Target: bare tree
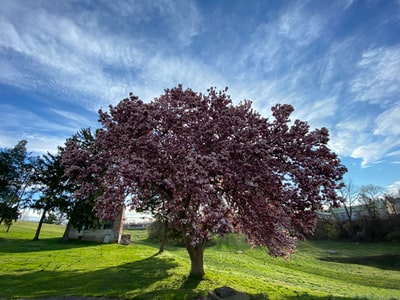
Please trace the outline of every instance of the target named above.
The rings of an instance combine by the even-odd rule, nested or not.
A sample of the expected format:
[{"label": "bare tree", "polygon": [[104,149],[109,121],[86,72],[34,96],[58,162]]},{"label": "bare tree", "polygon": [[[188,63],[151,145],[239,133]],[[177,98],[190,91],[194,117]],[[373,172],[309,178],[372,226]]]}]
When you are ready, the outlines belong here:
[{"label": "bare tree", "polygon": [[384,195],[384,200],[386,207],[387,207],[389,216],[388,221],[390,227],[390,231],[386,237],[389,240],[399,240],[400,238],[400,189],[397,194],[397,195],[393,193],[389,195],[389,193]]},{"label": "bare tree", "polygon": [[348,228],[349,235],[352,236],[354,233],[353,223],[354,217],[354,207],[357,205],[358,201],[358,197],[360,192],[360,188],[354,185],[350,179],[344,188],[340,190],[345,201],[343,204],[344,208],[346,212],[347,220],[349,225]]},{"label": "bare tree", "polygon": [[384,196],[384,200],[390,214],[396,216],[399,220],[400,218],[400,188],[396,196],[396,194],[385,194]]},{"label": "bare tree", "polygon": [[[346,231],[349,236],[353,236],[355,232],[354,231],[354,227],[355,211],[355,207],[358,203],[360,191],[359,187],[353,184],[350,179],[345,186],[340,190],[340,196],[344,199],[343,206],[345,213],[345,221],[343,218],[339,218],[335,212],[335,210],[332,210],[332,213],[337,221],[339,226],[341,230]],[[345,227],[344,223],[345,222],[349,225]]]},{"label": "bare tree", "polygon": [[382,220],[387,218],[387,210],[384,204],[383,199],[383,194],[384,190],[382,187],[370,184],[361,187],[359,196],[359,200],[362,205],[364,209],[359,212],[360,216],[364,222],[363,226],[365,232],[370,238],[374,239],[379,238],[382,234],[382,227],[383,223]]}]

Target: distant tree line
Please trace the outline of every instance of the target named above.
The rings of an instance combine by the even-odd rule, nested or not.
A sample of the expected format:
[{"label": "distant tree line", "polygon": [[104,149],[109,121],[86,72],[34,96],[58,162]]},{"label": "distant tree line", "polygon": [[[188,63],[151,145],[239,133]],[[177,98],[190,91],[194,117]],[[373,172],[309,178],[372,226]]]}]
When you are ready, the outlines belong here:
[{"label": "distant tree line", "polygon": [[324,239],[354,241],[400,241],[400,189],[397,193],[384,193],[384,188],[374,185],[366,185],[358,187],[349,182],[340,191],[344,201],[340,208],[330,208],[319,214],[314,239]]}]

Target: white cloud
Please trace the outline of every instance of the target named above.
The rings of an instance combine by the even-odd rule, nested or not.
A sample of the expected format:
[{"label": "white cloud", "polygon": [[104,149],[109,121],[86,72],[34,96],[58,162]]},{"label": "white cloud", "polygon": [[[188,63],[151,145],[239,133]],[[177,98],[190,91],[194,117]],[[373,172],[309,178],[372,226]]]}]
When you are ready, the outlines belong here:
[{"label": "white cloud", "polygon": [[399,119],[399,112],[394,109],[392,110],[387,110],[382,113],[376,118],[372,115],[365,115],[351,116],[348,120],[338,123],[334,129],[330,143],[333,150],[341,155],[354,157],[362,160],[361,167],[366,167],[391,157],[391,160],[396,157],[400,157],[398,149],[400,143],[400,139],[398,129]]},{"label": "white cloud", "polygon": [[299,119],[305,120],[309,122],[312,127],[325,127],[329,125],[329,121],[331,117],[336,115],[337,111],[339,108],[337,101],[335,97],[330,97],[325,99],[317,101],[304,101],[304,102],[299,113]]},{"label": "white cloud", "polygon": [[[355,67],[353,61],[357,54],[358,48],[353,46],[358,42],[351,37],[343,41],[338,43],[332,43],[329,50],[319,61],[321,68],[319,80],[321,92],[331,95],[331,98],[338,99],[335,113],[341,118],[347,118],[347,121],[342,121],[331,128],[331,146],[334,151],[341,155],[362,159],[362,166],[366,167],[387,158],[396,148],[400,139],[400,114],[398,102],[400,91],[399,71],[400,67],[400,48],[381,48],[363,52],[363,57]],[[309,110],[311,118],[313,114],[324,113],[321,109]],[[336,119],[335,116],[326,116],[330,121],[329,125],[333,126]],[[350,84],[349,94],[347,88],[349,75],[354,77]],[[372,109],[372,105],[378,106]],[[358,103],[357,100],[364,100]]]},{"label": "white cloud", "polygon": [[346,0],[345,3],[344,7],[343,9],[345,10],[351,7],[352,5],[355,1],[356,0]]},{"label": "white cloud", "polygon": [[320,36],[323,27],[326,20],[321,15],[315,14],[311,14],[309,11],[305,10],[303,5],[297,5],[289,9],[289,10],[279,18],[277,34],[294,42],[294,44],[300,46],[304,46],[310,43]]},{"label": "white cloud", "polygon": [[[347,77],[354,71],[352,57],[353,53],[348,50],[355,46],[354,38],[348,37],[343,40],[326,43],[325,37],[330,34],[330,27],[335,21],[335,16],[343,12],[343,7],[352,3],[343,3],[333,5],[328,15],[317,13],[308,7],[308,3],[293,3],[279,15],[265,23],[258,25],[250,39],[250,43],[245,44],[241,52],[239,65],[248,71],[239,70],[235,73],[243,74],[245,84],[241,85],[238,78],[238,85],[243,87],[241,94],[246,94],[248,98],[255,100],[255,104],[264,115],[269,115],[270,106],[276,103],[289,103],[295,106],[294,118],[298,118],[308,121],[311,127],[320,127],[324,126],[330,129],[335,125],[338,115],[346,117],[345,107],[351,102],[343,97],[343,92],[347,85]],[[234,85],[231,90],[236,90]]]},{"label": "white cloud", "polygon": [[[84,118],[78,118],[75,114],[54,110],[55,115],[48,115],[46,111],[41,111],[40,115],[27,110],[22,110],[9,105],[0,105],[0,118],[2,121],[0,124],[0,143],[1,147],[12,147],[19,141],[23,139],[28,140],[28,147],[29,151],[40,152],[40,153],[48,151],[54,152],[58,145],[64,144],[65,140],[71,136],[82,127],[87,127],[95,124],[87,122]],[[63,114],[63,119],[58,118]]]},{"label": "white cloud", "polygon": [[399,139],[395,137],[390,136],[383,139],[379,140],[370,141],[354,149],[351,154],[351,157],[356,158],[361,158],[362,162],[361,167],[367,167],[371,164],[376,162],[384,158],[389,154],[392,149],[394,149],[400,145]]},{"label": "white cloud", "polygon": [[375,120],[375,128],[364,143],[356,148],[354,150],[351,155],[356,158],[363,158],[362,166],[365,167],[374,162],[386,158],[391,157],[393,158],[400,157],[400,151],[397,149],[400,145],[400,105],[398,104],[382,112]]},{"label": "white cloud", "polygon": [[64,118],[67,119],[68,122],[73,123],[74,123],[73,127],[78,127],[78,126],[82,127],[88,126],[88,125],[93,123],[93,120],[89,120],[81,114],[74,113],[69,111],[57,109],[51,109],[51,111]]},{"label": "white cloud", "polygon": [[19,52],[24,46],[20,38],[20,36],[16,29],[14,25],[8,22],[5,18],[0,16],[0,26],[1,30],[0,39],[0,43],[3,47],[12,48]]},{"label": "white cloud", "polygon": [[60,138],[58,137],[39,134],[32,134],[30,135],[26,135],[25,138],[28,142],[27,146],[28,150],[28,151],[33,152],[40,155],[41,154],[49,152],[52,153],[56,153],[57,151],[57,147],[60,146],[64,145],[66,138]]},{"label": "white cloud", "polygon": [[[395,150],[395,151],[388,153],[387,156],[400,157],[400,150]],[[400,161],[396,162],[393,162],[399,164],[400,162]]]},{"label": "white cloud", "polygon": [[395,47],[387,47],[375,48],[364,52],[361,59],[358,64],[358,74],[352,82],[351,90],[356,96],[357,100],[366,101],[383,106],[387,106],[398,100],[398,97],[400,93],[400,46]]},{"label": "white cloud", "polygon": [[2,121],[0,124],[0,129],[6,128],[21,128],[25,131],[29,129],[35,128],[35,130],[42,129],[58,131],[64,131],[69,128],[64,124],[60,125],[52,122],[45,117],[46,116],[41,116],[28,110],[22,110],[12,106],[8,105],[0,105],[0,117]]},{"label": "white cloud", "polygon": [[325,52],[320,58],[314,69],[318,71],[318,82],[321,89],[324,93],[333,93],[336,95],[343,91],[348,84],[348,79],[354,71],[354,58],[358,53],[357,44],[359,44],[358,40],[351,36],[342,40],[331,42]]},{"label": "white cloud", "polygon": [[295,71],[304,58],[298,51],[308,51],[307,47],[321,36],[325,28],[327,21],[326,17],[318,14],[314,14],[305,8],[305,4],[297,4],[290,5],[282,14],[271,21],[258,25],[251,37],[251,42],[245,47],[241,57],[240,64],[245,64],[248,60],[252,62],[258,70],[256,71],[275,77],[286,67],[291,71]]},{"label": "white cloud", "polygon": [[357,118],[356,116],[352,116],[348,119],[338,123],[333,129],[331,133],[331,139],[330,144],[333,150],[337,153],[344,156],[351,156],[353,151],[357,148],[370,142],[370,135],[368,134],[369,122],[368,118]]},{"label": "white cloud", "polygon": [[[124,33],[108,33],[102,29],[101,14],[95,11],[88,18],[88,26],[81,20],[85,19],[77,12],[73,19],[66,14],[62,16],[49,8],[32,6],[23,8],[16,12],[11,3],[1,21],[3,26],[7,31],[0,35],[0,63],[1,68],[0,81],[26,90],[42,91],[61,96],[76,105],[82,105],[84,110],[96,111],[100,108],[107,108],[110,103],[115,104],[132,91],[144,100],[149,100],[161,94],[166,87],[173,87],[180,83],[203,92],[212,85],[227,85],[222,78],[211,68],[195,60],[182,56],[170,56],[167,48],[175,46],[169,43],[166,47],[159,47],[148,38],[145,43],[140,35],[128,38]],[[2,145],[12,145],[22,138],[34,140],[29,142],[34,151],[45,151],[51,145],[59,144],[80,128],[92,125],[87,119],[69,111],[55,108],[51,110],[52,116],[41,117],[27,111],[2,110],[1,115],[9,114],[8,119],[2,118],[8,129],[3,132],[15,132],[10,127],[20,128],[21,132],[12,136],[2,136]],[[183,4],[178,8],[166,1],[162,1],[153,5],[162,5],[158,8],[161,15],[166,17],[165,21],[172,30],[171,35],[177,35],[182,45],[189,43],[197,33],[199,19],[194,3]],[[49,138],[46,142],[46,136],[54,136],[54,132],[61,138]],[[185,10],[184,18],[178,16]],[[21,18],[24,22],[14,22]],[[27,124],[25,128],[21,128],[21,124]]]},{"label": "white cloud", "polygon": [[139,24],[142,22],[146,23],[151,21],[150,16],[160,20],[165,23],[165,27],[169,29],[168,35],[172,38],[176,38],[185,46],[189,45],[195,36],[197,36],[202,29],[202,17],[194,2],[182,0],[174,1],[163,0],[145,1],[138,0],[140,1],[102,1],[113,13],[123,17],[130,17],[132,22]]},{"label": "white cloud", "polygon": [[398,135],[400,140],[400,103],[398,103],[398,104],[386,110],[377,117],[376,122],[376,128],[374,132],[375,135]]},{"label": "white cloud", "polygon": [[178,37],[178,38],[182,43],[185,46],[191,43],[193,38],[198,35],[201,30],[201,15],[198,11],[196,5],[191,1],[182,0],[180,1],[172,1],[166,0],[162,1],[163,5],[160,10],[163,11],[167,11],[168,15],[167,16],[168,24],[173,31]]},{"label": "white cloud", "polygon": [[394,195],[400,196],[400,181],[397,181],[387,187],[387,189],[386,187],[387,193]]},{"label": "white cloud", "polygon": [[17,144],[21,139],[16,139],[15,136],[6,135],[2,134],[0,134],[0,148],[11,148]]},{"label": "white cloud", "polygon": [[[0,77],[0,82],[2,82],[8,84],[13,85],[18,82],[22,82],[24,80],[24,76],[23,75],[18,68],[14,66],[10,60],[0,59],[0,70],[1,68]],[[0,52],[0,57],[1,55],[1,50]]]},{"label": "white cloud", "polygon": [[356,158],[361,158],[362,160],[361,166],[364,168],[367,167],[374,162],[378,161],[382,156],[382,145],[379,143],[370,143],[358,147],[352,151],[351,156],[351,157]]},{"label": "white cloud", "polygon": [[[0,78],[3,82],[24,88],[41,88],[50,92],[63,94],[74,102],[79,101],[88,108],[96,110],[100,107],[119,100],[126,96],[138,82],[152,85],[151,78],[143,76],[142,72],[152,73],[149,69],[148,64],[158,49],[158,45],[153,48],[149,39],[145,44],[140,36],[136,39],[131,36],[127,40],[124,33],[111,35],[103,31],[100,22],[101,14],[95,15],[95,11],[91,16],[92,21],[90,26],[84,26],[78,22],[83,17],[71,18],[61,16],[54,12],[50,12],[43,8],[29,7],[18,12],[25,22],[13,23],[16,19],[15,12],[10,18],[1,20],[3,27],[8,29],[0,39],[0,50],[7,51],[0,59],[0,65],[5,66],[3,74]],[[152,4],[159,6],[160,14],[168,19],[166,21],[178,37],[182,43],[188,43],[197,33],[199,19],[196,7],[192,4],[183,4],[179,8],[165,0]],[[8,63],[10,55],[17,55],[26,58],[26,64],[16,66]],[[35,81],[30,80],[26,74],[36,74]],[[175,18],[185,10],[184,17]],[[165,64],[164,68],[177,67]],[[163,66],[165,60],[157,60]],[[161,68],[157,66],[153,71],[157,71]],[[162,53],[157,55],[166,58]],[[118,2],[119,7],[124,2]],[[133,76],[132,70],[137,71]],[[171,22],[178,19],[180,22]],[[138,1],[137,5],[142,6]]]},{"label": "white cloud", "polygon": [[7,135],[0,134],[0,147],[13,148],[20,140],[27,140],[28,142],[27,146],[28,152],[33,152],[38,155],[48,152],[55,153],[57,152],[57,147],[65,144],[66,138],[69,138],[71,136],[61,137],[53,136],[46,134],[38,134],[29,133],[25,134]]}]

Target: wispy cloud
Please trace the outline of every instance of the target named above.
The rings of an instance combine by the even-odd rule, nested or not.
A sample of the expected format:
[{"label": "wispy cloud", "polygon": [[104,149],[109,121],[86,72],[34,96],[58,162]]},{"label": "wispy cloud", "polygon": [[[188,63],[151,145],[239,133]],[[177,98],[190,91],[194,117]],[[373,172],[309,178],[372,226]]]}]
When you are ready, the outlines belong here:
[{"label": "wispy cloud", "polygon": [[399,117],[398,106],[394,106],[393,108],[383,111],[380,115],[376,116],[369,114],[361,114],[350,116],[348,120],[339,123],[334,127],[331,144],[333,149],[342,155],[362,159],[361,167],[367,167],[374,163],[388,159],[390,157],[395,157],[399,155],[400,137],[399,128]]},{"label": "wispy cloud", "polygon": [[332,131],[332,136],[330,144],[333,150],[338,153],[345,156],[352,156],[353,150],[362,145],[364,145],[370,142],[370,137],[368,133],[370,124],[368,118],[361,118],[354,115],[349,118],[336,124],[335,128]]},{"label": "wispy cloud", "polygon": [[358,63],[358,73],[352,81],[351,91],[356,95],[356,99],[362,101],[367,101],[373,104],[384,106],[390,105],[394,101],[398,101],[397,97],[400,93],[400,47],[381,47],[366,51],[362,54],[362,58]]},{"label": "wispy cloud", "polygon": [[346,0],[343,8],[345,10],[349,8],[349,6],[350,8],[352,4],[353,6],[353,3],[357,0]]},{"label": "wispy cloud", "polygon": [[193,38],[199,34],[202,30],[202,17],[194,2],[182,0],[174,1],[159,0],[144,2],[146,1],[100,1],[115,14],[124,17],[133,18],[133,22],[137,24],[145,23],[150,24],[158,19],[164,29],[169,28],[165,33],[173,40],[177,39],[183,47],[191,44]]},{"label": "wispy cloud", "polygon": [[16,128],[22,128],[24,131],[33,128],[37,130],[58,131],[64,131],[70,127],[64,123],[59,124],[55,123],[50,120],[44,115],[40,115],[28,110],[21,109],[10,105],[0,105],[1,115],[2,122],[1,123],[0,128],[7,128],[11,129]]},{"label": "wispy cloud", "polygon": [[66,139],[70,137],[74,134],[81,128],[91,127],[93,128],[97,127],[96,117],[90,120],[79,114],[70,111],[53,108],[47,109],[39,109],[36,113],[28,109],[22,109],[16,106],[10,105],[0,105],[0,118],[2,121],[0,124],[0,145],[7,145],[12,146],[22,139],[28,140],[30,150],[39,153],[49,151],[54,152],[58,145],[63,145]]},{"label": "wispy cloud", "polygon": [[50,109],[50,111],[55,113],[57,115],[62,117],[62,121],[60,121],[64,123],[67,122],[68,126],[73,128],[90,127],[91,124],[93,124],[93,120],[89,120],[86,116],[85,118],[82,114],[79,114],[69,111],[57,109]]},{"label": "wispy cloud", "polygon": [[28,142],[27,148],[28,146],[29,151],[31,151],[36,155],[40,155],[44,153],[50,152],[51,153],[56,153],[58,150],[58,146],[63,146],[66,140],[65,138],[60,138],[55,136],[51,136],[43,134],[28,134],[24,137]]},{"label": "wispy cloud", "polygon": [[394,137],[391,136],[375,141],[370,140],[366,143],[354,149],[350,155],[354,158],[361,158],[362,160],[361,167],[367,167],[372,164],[378,162],[383,158],[387,157],[388,153],[391,149],[397,148],[400,144],[400,141]]},{"label": "wispy cloud", "polygon": [[[256,50],[250,56],[256,66],[268,66],[264,70],[264,79],[269,82],[268,94],[280,102],[287,100],[296,106],[295,116],[308,121],[314,127],[328,126],[331,130],[331,146],[340,154],[362,159],[362,166],[366,167],[373,163],[381,161],[396,149],[400,138],[398,126],[400,114],[396,105],[400,91],[400,52],[398,47],[385,47],[365,49],[365,42],[361,43],[359,37],[348,36],[342,40],[331,39],[329,44],[324,44],[323,35],[330,35],[329,27],[333,22],[315,17],[304,11],[303,6],[295,6],[278,19],[277,24],[271,23],[262,25],[254,36],[252,44]],[[320,58],[314,58],[310,64],[307,59],[316,48],[320,47]],[[375,109],[368,108],[369,114],[359,113],[366,109],[366,105],[378,105]],[[304,26],[298,26],[297,20],[306,22]],[[336,123],[339,117],[349,121]],[[364,101],[365,105],[358,105],[357,101]],[[312,44],[317,39],[320,45]],[[277,27],[285,30],[273,31]],[[350,8],[351,3],[344,8]],[[301,45],[308,45],[304,49]],[[331,13],[336,15],[339,11]],[[301,51],[295,50],[300,47]]]},{"label": "wispy cloud", "polygon": [[387,191],[388,193],[393,195],[400,196],[400,181],[398,181],[394,182],[391,186],[390,184],[387,188]]},{"label": "wispy cloud", "polygon": [[[82,99],[82,94],[86,95],[86,99],[95,97],[99,98],[92,109],[96,109],[127,95],[134,83],[148,81],[148,77],[141,76],[149,67],[149,58],[156,53],[149,41],[143,42],[140,34],[138,40],[131,36],[126,40],[124,31],[119,35],[112,35],[102,30],[100,18],[102,14],[91,14],[89,18],[92,22],[90,26],[83,26],[74,19],[59,15],[42,8],[37,8],[33,6],[21,11],[11,11],[11,14],[19,14],[25,21],[20,23],[13,23],[3,18],[0,23],[4,29],[0,38],[0,46],[4,49],[10,49],[14,52],[8,53],[0,58],[0,64],[5,68],[1,79],[9,84],[23,87],[27,85],[36,88],[42,88],[52,92],[56,91],[69,97],[75,101],[82,101],[86,107],[93,106],[93,100]],[[171,23],[180,12],[186,17],[179,17],[179,22],[173,22],[174,31],[181,43],[188,44],[197,33],[199,17],[193,4],[182,5],[179,9],[167,1],[159,1],[148,5],[158,9],[160,14],[166,18],[166,22]],[[27,64],[20,65],[16,69],[15,64],[11,65],[7,62],[13,54],[27,59]],[[139,2],[130,3],[131,13],[146,9],[140,0]],[[25,74],[37,74],[37,82],[32,82]],[[107,4],[113,7],[127,4],[124,1],[117,4]],[[132,74],[132,70],[136,71],[136,76]],[[164,66],[171,68],[176,66]],[[113,10],[122,9],[117,7]],[[159,67],[153,70],[158,71]]]},{"label": "wispy cloud", "polygon": [[[111,103],[115,104],[132,91],[145,100],[150,100],[162,93],[163,89],[183,83],[194,88],[204,89],[220,81],[217,74],[208,66],[184,56],[170,56],[170,49],[174,47],[186,47],[201,30],[201,17],[193,2],[170,3],[169,1],[99,2],[94,10],[74,10],[71,3],[61,3],[61,7],[46,3],[40,6],[30,3],[22,6],[16,1],[4,4],[4,15],[0,17],[0,67],[0,82],[23,89],[43,92],[61,96],[73,105],[82,105],[84,110],[96,111],[100,108],[106,108]],[[56,108],[51,109],[44,117],[25,111],[11,107],[1,113],[4,122],[8,127],[2,138],[2,144],[11,145],[23,138],[31,137],[30,147],[36,151],[47,149],[51,143],[63,141],[78,129],[95,123],[96,118],[91,122],[73,112]],[[166,28],[169,36],[161,36],[156,39],[139,30],[124,26],[138,23],[137,28],[143,28],[141,22],[155,22],[145,17],[154,11],[158,13],[160,25]],[[20,128],[19,124],[30,124],[23,132],[9,136],[11,127]],[[121,32],[108,32],[108,24],[114,22],[120,25]],[[56,132],[59,138],[45,139],[49,132]],[[108,13],[110,9],[122,17],[122,21],[115,16]]]},{"label": "wispy cloud", "polygon": [[295,6],[291,8],[279,18],[278,25],[277,35],[289,40],[293,42],[290,46],[304,46],[309,44],[313,41],[319,37],[324,27],[324,23],[328,20],[322,16],[318,14],[314,14],[304,8],[306,3],[297,2]]},{"label": "wispy cloud", "polygon": [[374,134],[377,135],[389,135],[398,136],[400,140],[400,103],[396,103],[398,104],[393,106],[389,108],[379,115],[376,119],[376,129],[374,130]]},{"label": "wispy cloud", "polygon": [[375,106],[376,114],[374,120],[370,122],[371,129],[368,138],[361,144],[353,144],[355,147],[351,155],[356,158],[362,158],[362,166],[365,167],[376,161],[383,159],[396,152],[400,144],[400,106],[398,103],[398,98],[400,94],[400,47],[381,47],[368,50],[363,52],[360,59],[357,64],[357,70],[351,83],[350,91],[355,95],[355,100],[369,103]]}]

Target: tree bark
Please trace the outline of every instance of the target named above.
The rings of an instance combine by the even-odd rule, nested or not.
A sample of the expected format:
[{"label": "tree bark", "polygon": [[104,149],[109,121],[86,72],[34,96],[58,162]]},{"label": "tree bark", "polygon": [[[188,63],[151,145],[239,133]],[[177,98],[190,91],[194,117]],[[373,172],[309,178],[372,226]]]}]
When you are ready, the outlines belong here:
[{"label": "tree bark", "polygon": [[39,237],[41,230],[47,211],[45,208],[44,210],[41,217],[39,222],[38,225],[35,235],[33,239],[34,241],[39,240]]},{"label": "tree bark", "polygon": [[70,221],[68,221],[67,225],[62,238],[62,243],[67,243],[69,240],[69,234],[72,227],[72,225]]},{"label": "tree bark", "polygon": [[160,240],[160,245],[158,253],[159,254],[163,253],[164,251],[167,240],[168,222],[167,220],[166,220],[162,222],[162,230]]},{"label": "tree bark", "polygon": [[194,247],[189,243],[187,243],[186,247],[191,261],[191,265],[190,276],[193,277],[203,277],[205,273],[204,270],[204,252],[205,244],[204,242],[200,244],[199,244]]},{"label": "tree bark", "polygon": [[349,224],[349,233],[350,237],[353,237],[354,233],[353,232],[353,226],[352,217],[353,211],[352,206],[348,207],[349,206],[345,205],[344,206],[348,220]]}]

